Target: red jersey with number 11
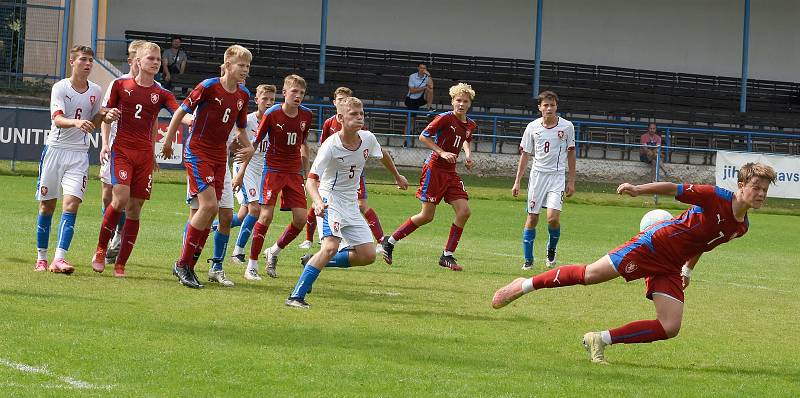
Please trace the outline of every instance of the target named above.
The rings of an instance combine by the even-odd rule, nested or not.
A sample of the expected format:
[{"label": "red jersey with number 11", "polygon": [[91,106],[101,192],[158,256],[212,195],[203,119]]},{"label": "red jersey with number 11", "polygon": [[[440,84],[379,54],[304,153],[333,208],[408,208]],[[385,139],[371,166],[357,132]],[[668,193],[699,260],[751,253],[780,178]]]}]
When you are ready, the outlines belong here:
[{"label": "red jersey with number 11", "polygon": [[[442,150],[459,155],[464,142],[471,142],[472,136],[478,125],[472,120],[468,118],[463,122],[452,112],[446,112],[436,116],[421,134],[432,139]],[[454,171],[456,167],[455,163],[450,163],[442,159],[437,153],[432,152],[424,163],[439,169]]]}]

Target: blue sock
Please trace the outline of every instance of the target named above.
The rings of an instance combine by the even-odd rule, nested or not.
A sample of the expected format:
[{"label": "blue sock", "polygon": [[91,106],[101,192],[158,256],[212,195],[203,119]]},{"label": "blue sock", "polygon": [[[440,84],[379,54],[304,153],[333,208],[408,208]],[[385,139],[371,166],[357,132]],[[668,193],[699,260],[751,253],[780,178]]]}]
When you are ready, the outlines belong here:
[{"label": "blue sock", "polygon": [[298,298],[303,299],[307,293],[310,289],[312,285],[319,275],[321,271],[315,268],[309,263],[305,267],[295,287],[290,296],[290,298]]},{"label": "blue sock", "polygon": [[245,247],[246,244],[250,237],[255,224],[257,222],[258,218],[249,214],[242,220],[240,231],[237,240],[236,245],[239,247]]},{"label": "blue sock", "polygon": [[65,250],[69,249],[74,232],[74,228],[76,216],[76,214],[74,213],[63,212],[61,216],[61,220],[59,224],[58,235],[58,248]]},{"label": "blue sock", "polygon": [[549,237],[548,250],[555,250],[559,240],[560,236],[560,226],[556,228],[552,228],[548,226]]},{"label": "blue sock", "polygon": [[341,268],[350,268],[349,253],[350,251],[347,249],[342,249],[334,255],[332,259],[327,263],[326,267]]},{"label": "blue sock", "polygon": [[121,214],[118,224],[117,229],[117,231],[122,231],[126,218],[126,213],[124,210]]},{"label": "blue sock", "polygon": [[49,244],[49,238],[52,219],[52,214],[49,215],[39,214],[37,220],[37,248],[43,249],[47,249]]},{"label": "blue sock", "polygon": [[216,271],[222,270],[222,263],[225,257],[229,240],[229,235],[223,234],[217,230],[214,235],[214,239],[213,262],[212,269]]},{"label": "blue sock", "polygon": [[232,219],[231,224],[231,228],[233,228],[238,227],[242,225],[242,220],[239,218],[238,213],[234,213]]},{"label": "blue sock", "polygon": [[531,263],[533,260],[533,246],[536,234],[536,229],[524,229],[523,232],[522,242],[523,246],[523,250],[524,258],[526,262],[530,261]]}]

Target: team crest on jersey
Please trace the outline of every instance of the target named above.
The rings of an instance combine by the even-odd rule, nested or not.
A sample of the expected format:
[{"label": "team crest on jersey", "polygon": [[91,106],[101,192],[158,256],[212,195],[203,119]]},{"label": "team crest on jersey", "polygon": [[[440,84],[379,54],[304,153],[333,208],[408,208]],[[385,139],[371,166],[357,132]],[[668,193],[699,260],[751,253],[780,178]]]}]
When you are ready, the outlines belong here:
[{"label": "team crest on jersey", "polygon": [[40,189],[40,193],[42,196],[46,196],[49,190],[47,186],[41,186]]},{"label": "team crest on jersey", "polygon": [[628,274],[632,273],[638,269],[638,265],[632,261],[625,266],[624,272]]},{"label": "team crest on jersey", "polygon": [[466,139],[469,139],[470,138],[472,134],[472,130],[467,129],[466,132]]},{"label": "team crest on jersey", "polygon": [[368,157],[369,153],[369,149],[364,149],[363,153],[365,161]]},{"label": "team crest on jersey", "polygon": [[157,93],[152,93],[150,96],[151,101],[153,104],[157,104],[159,100],[159,94]]},{"label": "team crest on jersey", "polygon": [[93,95],[89,97],[91,105],[94,105],[96,101],[96,96]]},{"label": "team crest on jersey", "polygon": [[241,111],[243,106],[243,102],[240,98],[240,100],[238,100],[237,105],[237,110],[240,111]]},{"label": "team crest on jersey", "polygon": [[118,174],[120,179],[123,180],[127,180],[128,175],[126,170],[120,170]]},{"label": "team crest on jersey", "polygon": [[557,134],[559,139],[563,139],[565,134],[563,130],[559,130]]},{"label": "team crest on jersey", "polygon": [[304,122],[303,120],[300,125],[300,130],[305,130],[306,124],[305,120]]}]

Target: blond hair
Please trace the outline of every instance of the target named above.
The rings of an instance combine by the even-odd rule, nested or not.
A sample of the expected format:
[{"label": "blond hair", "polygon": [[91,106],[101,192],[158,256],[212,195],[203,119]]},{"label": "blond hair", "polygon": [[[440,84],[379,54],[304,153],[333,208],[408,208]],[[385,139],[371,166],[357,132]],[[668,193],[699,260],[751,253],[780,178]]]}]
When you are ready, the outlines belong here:
[{"label": "blond hair", "polygon": [[449,95],[453,98],[461,94],[465,94],[469,97],[471,101],[475,99],[476,94],[473,88],[469,84],[463,83],[459,83],[449,88]]},{"label": "blond hair", "polygon": [[161,49],[159,45],[155,43],[151,42],[145,42],[141,44],[137,50],[136,55],[137,58],[142,58],[142,56],[148,52],[152,51],[156,52],[160,55],[161,53]]},{"label": "blond hair", "polygon": [[284,80],[283,87],[284,90],[291,86],[300,86],[305,90],[307,87],[305,79],[298,75],[294,74],[289,74],[291,75],[286,76]]},{"label": "blond hair", "polygon": [[69,59],[72,60],[76,59],[79,56],[77,55],[82,53],[94,56],[94,52],[92,48],[87,46],[81,45],[74,45],[76,46],[72,47],[69,53]]},{"label": "blond hair", "polygon": [[548,90],[547,90],[540,93],[537,98],[537,104],[541,104],[543,100],[551,100],[558,104],[558,97],[556,93],[552,91]]},{"label": "blond hair", "polygon": [[137,55],[138,50],[146,41],[136,39],[138,40],[133,40],[128,46],[128,56],[129,58],[133,58]]},{"label": "blond hair", "polygon": [[343,87],[338,87],[334,92],[334,99],[336,98],[335,97],[341,94],[345,97],[350,97],[353,95],[353,91],[350,88],[342,86]]},{"label": "blond hair", "polygon": [[262,84],[256,87],[256,95],[259,96],[263,93],[276,93],[277,89],[275,85],[267,84]]},{"label": "blond hair", "polygon": [[224,54],[224,62],[231,62],[236,59],[242,59],[249,63],[252,61],[253,57],[251,52],[243,46],[234,44],[227,48]]},{"label": "blond hair", "polygon": [[351,97],[344,98],[337,107],[337,113],[342,113],[342,110],[355,106],[363,108],[363,102],[358,98],[353,96],[349,96]]},{"label": "blond hair", "polygon": [[759,163],[750,162],[741,167],[738,174],[738,182],[746,184],[755,178],[762,178],[767,180],[774,184],[777,178],[777,174],[771,166]]}]

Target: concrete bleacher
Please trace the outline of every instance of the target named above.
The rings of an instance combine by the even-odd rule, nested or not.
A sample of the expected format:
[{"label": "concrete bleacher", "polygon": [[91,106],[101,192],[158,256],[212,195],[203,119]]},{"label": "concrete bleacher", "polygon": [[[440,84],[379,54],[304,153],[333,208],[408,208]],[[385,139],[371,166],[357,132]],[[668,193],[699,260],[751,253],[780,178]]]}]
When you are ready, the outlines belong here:
[{"label": "concrete bleacher", "polygon": [[[438,109],[449,109],[446,87],[460,81],[470,82],[478,94],[472,106],[475,112],[531,117],[538,114],[531,91],[534,60],[496,58],[333,46],[326,46],[326,83],[318,83],[320,45],[186,35],[182,35],[184,49],[189,55],[188,72],[175,80],[176,87],[183,92],[205,78],[218,74],[224,50],[233,43],[243,45],[253,53],[250,82],[280,84],[285,74],[298,73],[308,81],[308,94],[315,102],[328,102],[335,88],[342,85],[351,86],[368,105],[402,107],[408,75],[414,72],[418,62],[427,62],[437,87],[435,101]],[[541,62],[540,88],[556,90],[560,98],[559,110],[566,118],[619,121],[657,121],[661,124],[779,131],[800,126],[800,83],[748,80],[748,113],[738,113],[740,80],[735,78],[555,62]],[[690,148],[741,149],[742,143],[730,136],[711,136],[707,134],[675,132],[672,145]],[[582,138],[617,143],[636,143],[642,131],[632,130],[621,132],[606,128],[587,129]],[[771,139],[753,142],[753,150],[800,155],[799,139]],[[371,128],[388,132],[403,132],[406,117],[388,115],[370,115]],[[126,31],[126,38],[147,40],[166,45],[172,33]],[[497,135],[520,135],[525,124],[504,121]],[[624,160],[638,157],[637,151],[622,151],[592,147],[607,157],[621,156]],[[669,160],[691,162],[690,157],[676,150]],[[417,118],[414,132],[425,126],[425,118]],[[703,165],[713,161],[709,155],[701,157]],[[481,121],[481,130],[486,131],[486,121]],[[583,156],[594,154],[587,148]]]}]

